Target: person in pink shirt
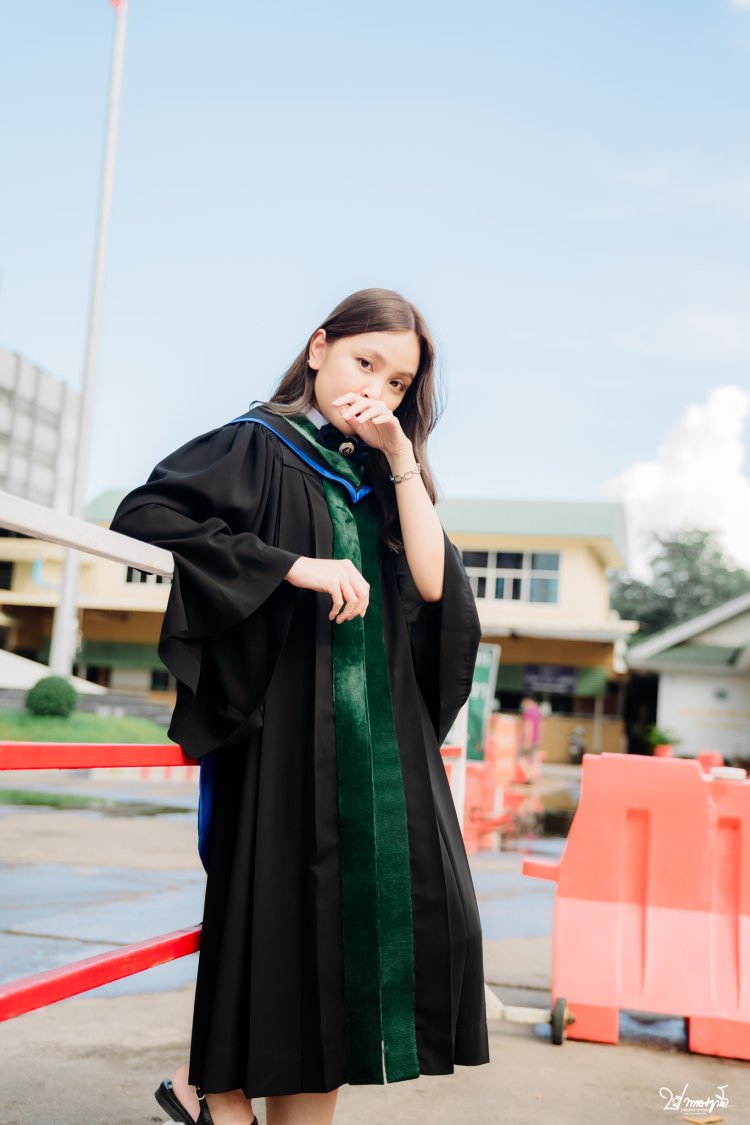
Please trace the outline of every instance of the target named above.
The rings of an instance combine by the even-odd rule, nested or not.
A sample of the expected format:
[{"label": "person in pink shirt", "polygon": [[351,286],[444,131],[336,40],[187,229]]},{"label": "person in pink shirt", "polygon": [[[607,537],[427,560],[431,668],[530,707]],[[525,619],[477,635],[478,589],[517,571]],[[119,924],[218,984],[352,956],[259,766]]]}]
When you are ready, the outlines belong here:
[{"label": "person in pink shirt", "polygon": [[531,694],[526,694],[521,702],[521,735],[518,756],[518,763],[524,775],[524,783],[531,784],[536,773],[538,752],[541,735],[542,714],[538,704]]}]

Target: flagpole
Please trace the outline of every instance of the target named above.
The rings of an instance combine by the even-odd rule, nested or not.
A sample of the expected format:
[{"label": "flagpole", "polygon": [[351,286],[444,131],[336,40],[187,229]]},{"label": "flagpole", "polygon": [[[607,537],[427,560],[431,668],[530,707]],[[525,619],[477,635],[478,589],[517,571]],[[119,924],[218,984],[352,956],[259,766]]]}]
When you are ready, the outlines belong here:
[{"label": "flagpole", "polygon": [[[70,509],[72,515],[83,518],[85,505],[84,498],[91,440],[90,430],[100,332],[102,303],[115,165],[128,5],[128,0],[111,0],[116,14],[104,156],[100,190],[99,209],[93,274],[90,297],[83,383],[79,412],[79,426]],[[50,673],[67,676],[71,673],[79,643],[77,596],[80,568],[80,553],[72,548],[66,548],[60,601],[54,615],[49,661]]]}]

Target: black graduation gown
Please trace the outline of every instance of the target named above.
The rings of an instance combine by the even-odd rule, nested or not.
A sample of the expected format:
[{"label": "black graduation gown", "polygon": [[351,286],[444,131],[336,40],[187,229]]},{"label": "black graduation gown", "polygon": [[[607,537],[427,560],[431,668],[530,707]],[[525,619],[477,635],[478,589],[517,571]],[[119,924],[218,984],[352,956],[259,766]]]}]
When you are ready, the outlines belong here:
[{"label": "black graduation gown", "polygon": [[[189,1081],[211,1092],[243,1088],[248,1096],[330,1091],[348,1081],[341,919],[341,864],[348,861],[339,848],[335,730],[332,700],[332,629],[347,628],[329,620],[331,596],[295,587],[283,579],[299,556],[332,558],[333,528],[318,470],[330,472],[322,455],[280,416],[261,404],[252,412],[274,428],[250,422],[227,424],[192,439],[158,463],[147,481],[123,498],[110,528],[173,552],[174,573],[159,643],[160,657],[177,679],[177,699],[168,734],[192,757],[212,756],[213,813],[192,1032]],[[420,1074],[452,1074],[455,1064],[474,1065],[489,1062],[480,920],[472,878],[439,748],[470,691],[480,629],[474,598],[458,551],[445,534],[445,587],[439,603],[422,600],[404,556],[379,543],[382,622],[407,814],[414,945],[414,1013]],[[306,461],[290,447],[305,445]]]}]

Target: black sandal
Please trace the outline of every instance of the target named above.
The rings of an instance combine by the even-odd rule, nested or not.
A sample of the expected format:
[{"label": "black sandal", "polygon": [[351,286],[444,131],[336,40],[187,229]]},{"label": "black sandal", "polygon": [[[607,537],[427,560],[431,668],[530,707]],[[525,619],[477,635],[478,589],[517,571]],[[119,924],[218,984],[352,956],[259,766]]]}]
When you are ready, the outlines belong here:
[{"label": "black sandal", "polygon": [[[199,1115],[197,1119],[193,1119],[174,1093],[171,1079],[162,1081],[154,1096],[161,1108],[167,1112],[174,1122],[180,1122],[184,1125],[215,1125],[209,1109],[206,1097],[201,1088],[196,1086],[196,1091],[200,1104]],[[257,1117],[255,1114],[249,1125],[259,1125]]]}]

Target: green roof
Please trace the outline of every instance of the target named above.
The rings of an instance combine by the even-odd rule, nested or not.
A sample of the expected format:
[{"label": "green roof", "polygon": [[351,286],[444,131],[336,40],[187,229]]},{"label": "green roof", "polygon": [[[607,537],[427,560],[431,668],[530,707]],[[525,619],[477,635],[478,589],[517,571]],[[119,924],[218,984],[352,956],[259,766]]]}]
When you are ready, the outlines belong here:
[{"label": "green roof", "polygon": [[97,495],[87,503],[85,511],[85,519],[92,522],[101,523],[110,523],[120,502],[128,492],[124,489],[111,489]]},{"label": "green roof", "polygon": [[[158,655],[156,644],[145,644],[134,642],[124,642],[85,640],[75,658],[78,665],[86,665],[146,670],[164,670],[164,666]],[[38,647],[37,659],[44,663],[48,662],[50,647],[50,638],[44,638]]]},{"label": "green roof", "polygon": [[666,650],[660,655],[660,659],[671,664],[726,666],[731,666],[743,650],[734,646],[728,646],[693,643],[685,643]]},{"label": "green roof", "polygon": [[625,565],[627,550],[624,509],[620,503],[589,501],[572,501],[463,498],[451,498],[439,499],[437,509],[441,521],[449,533],[501,534],[507,535],[562,537],[596,540],[610,540]]}]

